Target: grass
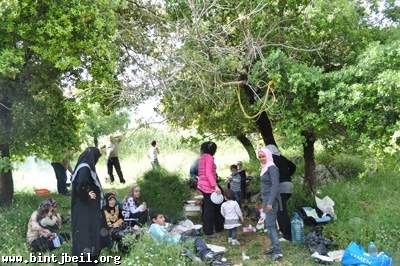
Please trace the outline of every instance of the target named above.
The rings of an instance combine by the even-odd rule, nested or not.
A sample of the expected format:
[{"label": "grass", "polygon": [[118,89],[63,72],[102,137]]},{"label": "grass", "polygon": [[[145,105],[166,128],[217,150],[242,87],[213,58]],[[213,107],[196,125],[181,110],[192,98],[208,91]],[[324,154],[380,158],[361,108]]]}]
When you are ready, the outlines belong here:
[{"label": "grass", "polygon": [[[400,261],[400,206],[398,202],[400,195],[400,173],[387,162],[385,168],[373,173],[361,173],[361,166],[365,161],[353,156],[349,164],[346,156],[329,156],[318,150],[317,157],[318,162],[329,162],[336,167],[340,167],[345,179],[318,188],[322,196],[328,195],[336,202],[335,209],[338,217],[336,221],[324,227],[324,234],[334,239],[338,248],[345,248],[352,239],[366,246],[371,239],[375,241],[379,250],[384,250],[394,257],[396,261]],[[186,146],[181,146],[176,136],[162,136],[156,131],[146,131],[139,134],[139,139],[126,139],[121,148],[122,169],[128,182],[127,185],[116,184],[103,186],[108,190],[117,191],[119,198],[123,198],[128,192],[130,185],[150,167],[147,157],[148,142],[155,138],[159,140],[161,149],[160,162],[167,170],[179,173],[184,179],[188,175],[188,171],[191,164],[198,155],[196,149]],[[282,247],[285,257],[281,262],[273,263],[262,255],[269,245],[266,236],[257,233],[251,234],[239,233],[239,239],[242,243],[241,247],[227,247],[226,240],[226,236],[222,235],[207,242],[223,245],[228,248],[226,255],[231,262],[247,265],[316,265],[310,257],[309,253],[304,247],[283,243]],[[17,192],[12,208],[0,209],[0,254],[29,256],[29,250],[25,240],[27,223],[32,212],[41,202],[42,198],[26,192]],[[180,250],[183,246],[171,246],[157,245],[147,237],[143,241],[137,242],[131,252],[122,258],[122,265],[188,265],[190,264],[180,256]],[[229,165],[239,160],[246,161],[247,155],[244,149],[231,139],[224,142],[218,142],[219,147],[216,156],[216,161],[219,175],[225,177],[229,175]],[[289,202],[291,210],[302,205],[313,205],[313,198],[301,189],[300,178],[303,167],[300,161],[295,180],[296,184],[295,193]],[[51,194],[60,203],[59,211],[65,216],[69,216],[70,198]],[[71,247],[68,243],[52,253],[59,255],[64,252],[70,253]],[[98,170],[100,177],[104,178],[106,174],[104,159],[99,163]],[[298,151],[283,152],[290,158],[300,158]],[[244,251],[251,259],[243,262],[241,258]],[[110,251],[105,250],[102,255],[112,255]],[[68,223],[64,229],[70,231]],[[133,152],[129,152],[132,146]]]}]

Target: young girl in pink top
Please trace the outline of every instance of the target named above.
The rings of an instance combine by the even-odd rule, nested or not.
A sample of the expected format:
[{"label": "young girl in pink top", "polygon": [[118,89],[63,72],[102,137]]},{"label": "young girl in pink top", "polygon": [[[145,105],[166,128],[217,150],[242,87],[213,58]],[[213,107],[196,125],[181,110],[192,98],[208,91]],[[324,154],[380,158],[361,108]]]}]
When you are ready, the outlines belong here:
[{"label": "young girl in pink top", "polygon": [[201,144],[201,154],[198,165],[198,182],[197,187],[199,191],[203,194],[202,218],[203,224],[203,228],[205,235],[211,235],[215,232],[219,232],[223,231],[224,227],[224,219],[221,214],[220,209],[222,204],[215,204],[211,201],[210,197],[213,192],[222,193],[217,183],[217,179],[216,166],[214,162],[214,156],[217,150],[217,146],[214,142],[208,141]]}]

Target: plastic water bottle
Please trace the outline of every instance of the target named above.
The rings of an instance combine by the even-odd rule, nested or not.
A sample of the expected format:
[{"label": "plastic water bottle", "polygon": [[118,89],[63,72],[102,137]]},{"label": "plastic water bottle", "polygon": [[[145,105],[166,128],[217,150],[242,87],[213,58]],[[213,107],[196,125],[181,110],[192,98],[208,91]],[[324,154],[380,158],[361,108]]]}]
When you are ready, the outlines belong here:
[{"label": "plastic water bottle", "polygon": [[295,243],[299,244],[300,243],[304,243],[304,223],[302,219],[297,212],[295,212],[292,217],[291,222],[291,228],[292,238],[292,242]]},{"label": "plastic water bottle", "polygon": [[368,246],[368,252],[370,255],[375,257],[376,255],[377,257],[377,248],[374,242],[371,241]]}]

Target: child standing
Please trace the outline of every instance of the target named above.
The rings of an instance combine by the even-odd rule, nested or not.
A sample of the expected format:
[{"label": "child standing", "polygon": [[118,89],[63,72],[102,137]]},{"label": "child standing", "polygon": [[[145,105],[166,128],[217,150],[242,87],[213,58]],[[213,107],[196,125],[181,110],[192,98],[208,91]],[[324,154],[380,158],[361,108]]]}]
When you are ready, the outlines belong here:
[{"label": "child standing", "polygon": [[233,194],[233,200],[236,200],[240,207],[241,203],[241,176],[239,172],[238,173],[238,169],[237,165],[231,165],[230,168],[231,172],[230,183],[230,188]]},{"label": "child standing", "polygon": [[233,192],[231,191],[227,191],[225,197],[227,201],[222,204],[221,209],[221,213],[225,220],[224,228],[228,230],[228,243],[234,245],[240,245],[240,243],[237,239],[237,227],[241,226],[240,221],[243,223],[243,217],[242,212],[239,206],[238,202],[234,201],[233,198]]}]

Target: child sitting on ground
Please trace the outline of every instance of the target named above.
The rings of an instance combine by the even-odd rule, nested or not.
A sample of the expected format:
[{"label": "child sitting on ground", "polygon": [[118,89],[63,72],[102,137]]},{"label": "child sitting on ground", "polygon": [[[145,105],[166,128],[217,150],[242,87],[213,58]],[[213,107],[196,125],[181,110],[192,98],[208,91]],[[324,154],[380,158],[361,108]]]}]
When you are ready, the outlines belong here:
[{"label": "child sitting on ground", "polygon": [[[169,233],[166,227],[165,218],[163,214],[158,213],[154,212],[151,217],[153,223],[151,225],[149,229],[149,233],[154,240],[158,242],[165,242],[171,244],[176,244],[182,241],[189,239],[189,238],[177,233]],[[199,256],[201,260],[207,263],[213,263],[219,260],[220,254],[214,252],[209,249],[204,241],[198,237],[194,238],[194,248],[197,256]]]},{"label": "child sitting on ground", "polygon": [[112,241],[116,243],[118,247],[121,251],[127,251],[127,247],[122,243],[122,239],[127,233],[127,228],[124,224],[123,216],[119,206],[116,199],[116,194],[112,192],[105,194],[106,205],[103,209],[104,215],[111,237]]},{"label": "child sitting on ground", "polygon": [[241,226],[240,221],[243,223],[243,215],[239,205],[236,201],[233,200],[233,192],[228,190],[225,195],[225,197],[226,201],[222,204],[221,209],[221,213],[222,215],[225,219],[224,228],[228,230],[228,243],[234,245],[240,245],[240,243],[237,239],[237,227]]},{"label": "child sitting on ground", "polygon": [[240,207],[241,203],[241,180],[242,178],[239,172],[238,173],[238,169],[237,165],[231,165],[230,168],[231,172],[231,176],[229,177],[230,185],[230,189],[233,193],[232,198],[233,196],[232,200],[236,200],[238,203]]},{"label": "child sitting on ground", "polygon": [[125,221],[134,220],[134,222],[130,222],[130,224],[142,226],[148,222],[148,210],[145,202],[141,202],[140,198],[141,194],[140,187],[136,185],[134,185],[131,190],[129,195],[124,199],[122,207],[122,212]]}]

